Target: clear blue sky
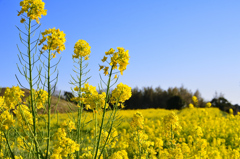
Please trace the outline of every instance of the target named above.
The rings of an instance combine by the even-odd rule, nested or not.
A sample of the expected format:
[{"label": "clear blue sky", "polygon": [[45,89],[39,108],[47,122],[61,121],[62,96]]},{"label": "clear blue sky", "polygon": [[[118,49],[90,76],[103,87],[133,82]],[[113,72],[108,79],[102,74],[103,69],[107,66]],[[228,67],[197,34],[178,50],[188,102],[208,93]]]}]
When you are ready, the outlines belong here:
[{"label": "clear blue sky", "polygon": [[[39,31],[54,27],[58,28],[66,33],[66,50],[56,57],[63,56],[58,68],[60,73],[57,87],[61,90],[70,90],[70,74],[74,75],[72,57],[74,44],[80,39],[86,40],[91,46],[91,54],[89,62],[90,74],[92,77],[88,82],[96,87],[100,81],[98,67],[105,52],[112,48],[123,47],[129,50],[130,58],[130,63],[119,81],[132,87],[138,86],[140,88],[148,86],[156,87],[159,86],[164,89],[182,85],[193,92],[199,89],[202,95],[205,100],[211,100],[216,92],[221,93],[233,104],[240,103],[240,0],[201,0],[196,1],[188,0],[157,0],[153,1],[115,0],[94,0],[90,1],[72,0],[45,0],[45,7],[48,11],[47,16],[43,16],[41,20],[42,25]],[[25,79],[19,75],[16,64],[20,62],[17,57],[18,52],[16,44],[21,45],[18,35],[18,31],[15,26],[23,27],[17,14],[20,9],[19,0],[0,0],[0,13],[1,17],[0,34],[0,52],[1,56],[0,65],[0,86],[5,87],[10,87],[17,84],[15,73],[19,76],[23,84],[26,85]]]}]

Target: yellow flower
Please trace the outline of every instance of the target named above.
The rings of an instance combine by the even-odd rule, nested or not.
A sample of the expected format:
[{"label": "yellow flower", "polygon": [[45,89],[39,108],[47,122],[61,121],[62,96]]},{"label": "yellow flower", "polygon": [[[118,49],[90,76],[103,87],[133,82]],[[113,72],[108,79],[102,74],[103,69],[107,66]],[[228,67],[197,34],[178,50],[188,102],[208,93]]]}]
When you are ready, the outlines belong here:
[{"label": "yellow flower", "polygon": [[230,115],[231,114],[233,114],[233,109],[231,107],[229,110]]},{"label": "yellow flower", "polygon": [[108,76],[108,71],[109,67],[105,67],[104,70],[105,77],[107,74]]},{"label": "yellow flower", "polygon": [[138,128],[143,129],[144,125],[144,118],[141,112],[136,112],[133,117],[132,120],[133,121],[129,124],[131,124],[131,128],[135,128],[138,129],[140,129]]},{"label": "yellow flower", "polygon": [[114,153],[110,156],[110,159],[128,159],[128,155],[126,151],[124,150],[120,150],[122,151],[118,151]]},{"label": "yellow flower", "polygon": [[85,59],[83,60],[89,60],[89,57],[87,56],[83,58]]},{"label": "yellow flower", "polygon": [[48,29],[47,31],[47,29],[43,32],[41,33],[43,38],[41,39],[39,44],[37,45],[40,45],[46,41],[47,41],[47,44],[44,44],[42,48],[42,50],[50,50],[58,52],[60,55],[60,51],[61,51],[65,50],[65,46],[64,44],[66,41],[64,32],[59,30],[60,29],[51,28],[53,29]]},{"label": "yellow flower", "polygon": [[14,111],[15,115],[16,113],[17,122],[18,126],[23,127],[23,129],[29,130],[27,129],[29,129],[28,125],[33,125],[33,120],[32,113],[31,113],[29,108],[27,107],[29,106],[23,105],[18,105],[17,109],[15,110]]},{"label": "yellow flower", "polygon": [[194,108],[194,106],[191,102],[189,105],[189,108]]},{"label": "yellow flower", "polygon": [[105,51],[105,55],[110,55],[114,53],[116,51],[112,48],[110,48],[110,50],[106,52]]},{"label": "yellow flower", "polygon": [[100,69],[99,67],[99,71],[105,67],[100,65],[99,64]]},{"label": "yellow flower", "polygon": [[56,53],[52,53],[53,58],[55,58],[56,57]]},{"label": "yellow flower", "polygon": [[[48,98],[48,92],[42,89],[38,90],[40,91],[35,91],[33,88],[33,99],[36,103],[37,107],[37,109],[40,109],[44,107],[44,105],[46,102]],[[29,103],[31,102],[30,97],[32,96],[29,96],[26,98],[28,103]]]},{"label": "yellow flower", "polygon": [[[111,48],[108,52],[105,52],[105,55],[111,55],[111,59],[110,64],[112,66],[113,70],[118,69],[119,69],[119,70],[122,76],[124,69],[125,71],[128,64],[130,63],[128,63],[130,56],[129,58],[128,50],[125,51],[125,49],[120,47],[117,47],[118,51],[116,52],[114,52],[115,50]],[[102,60],[102,62],[105,62],[107,58],[107,57],[104,56]]]},{"label": "yellow flower", "polygon": [[104,56],[102,60],[102,62],[105,62],[107,59],[108,58]]},{"label": "yellow flower", "polygon": [[117,74],[115,74],[114,79],[116,79],[118,77]]},{"label": "yellow flower", "polygon": [[118,103],[122,103],[129,99],[132,96],[131,87],[128,86],[121,83],[119,84],[118,84],[116,88],[112,91],[112,96],[110,100],[112,104]]},{"label": "yellow flower", "polygon": [[195,106],[198,104],[198,100],[196,96],[194,96],[193,95],[192,100]]},{"label": "yellow flower", "polygon": [[[18,17],[19,16],[25,12],[30,19],[35,20],[36,20],[37,23],[39,23],[39,18],[41,18],[42,14],[44,17],[47,13],[47,10],[44,9],[45,3],[40,0],[24,0],[20,2],[20,6],[22,7],[20,12],[18,13]],[[22,23],[22,18],[20,22]]]},{"label": "yellow flower", "polygon": [[4,93],[4,100],[5,104],[4,105],[6,110],[15,109],[15,106],[21,103],[22,103],[22,97],[24,97],[24,91],[21,90],[19,86],[14,86],[11,88],[7,87]]},{"label": "yellow flower", "polygon": [[76,86],[74,89],[74,91],[79,91],[79,88]]},{"label": "yellow flower", "polygon": [[[71,139],[66,137],[67,135],[65,129],[61,128],[58,128],[57,132],[54,135],[54,139],[55,139],[53,143],[53,152],[52,156],[57,157],[62,158],[62,156],[64,157],[68,157],[68,155],[75,153],[77,151],[79,151],[79,145],[75,143],[76,142]],[[50,157],[52,158],[54,157]]]},{"label": "yellow flower", "polygon": [[79,40],[75,43],[74,50],[74,55],[71,57],[73,58],[86,57],[83,59],[88,60],[89,58],[88,56],[90,55],[91,51],[90,49],[92,48],[88,45],[90,44],[88,43],[84,40]]},{"label": "yellow flower", "polygon": [[75,123],[69,119],[65,120],[61,123],[61,128],[66,129],[67,129],[71,132],[73,129],[76,130]]},{"label": "yellow flower", "polygon": [[23,23],[27,20],[23,19],[25,18],[21,18],[20,22]]},{"label": "yellow flower", "polygon": [[209,102],[205,104],[207,105],[205,107],[209,108],[210,106],[211,108],[211,103]]},{"label": "yellow flower", "polygon": [[[83,92],[82,97],[83,95],[82,99],[84,100],[81,100],[85,106],[85,109],[93,109],[97,108],[98,105],[98,108],[104,108],[105,104],[106,93],[104,92],[103,92],[100,94],[97,92],[96,87],[92,86],[87,83],[85,83],[83,88],[82,89],[82,94]],[[107,109],[107,106],[106,107]]]},{"label": "yellow flower", "polygon": [[8,127],[14,126],[15,120],[13,119],[13,115],[8,112],[10,111],[5,110],[7,111],[2,112],[0,116],[0,121],[1,125],[0,129],[4,130],[8,130],[10,128]]}]

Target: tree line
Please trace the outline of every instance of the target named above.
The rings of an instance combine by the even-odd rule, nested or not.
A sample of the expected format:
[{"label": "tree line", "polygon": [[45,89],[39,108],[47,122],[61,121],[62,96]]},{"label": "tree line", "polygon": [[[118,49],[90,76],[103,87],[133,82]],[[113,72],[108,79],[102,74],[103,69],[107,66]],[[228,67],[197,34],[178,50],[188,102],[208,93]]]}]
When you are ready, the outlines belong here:
[{"label": "tree line", "polygon": [[[239,110],[240,112],[239,105],[235,104],[235,105],[231,104],[228,100],[224,98],[223,94],[218,95],[217,92],[211,101],[206,101],[202,98],[201,94],[198,89],[194,92],[185,88],[186,87],[182,86],[180,87],[171,87],[166,90],[165,90],[160,87],[153,88],[151,87],[144,87],[140,89],[136,87],[132,89],[132,97],[124,103],[125,107],[124,109],[144,109],[153,108],[174,109],[181,109],[188,106],[192,101],[192,97],[195,96],[198,98],[198,107],[205,107],[205,106],[207,102],[211,102],[212,103],[212,107],[217,107],[221,110],[229,112],[228,111],[231,107],[235,113],[236,114]],[[70,101],[70,99],[75,96],[70,92],[64,92],[64,94],[65,100]]]}]

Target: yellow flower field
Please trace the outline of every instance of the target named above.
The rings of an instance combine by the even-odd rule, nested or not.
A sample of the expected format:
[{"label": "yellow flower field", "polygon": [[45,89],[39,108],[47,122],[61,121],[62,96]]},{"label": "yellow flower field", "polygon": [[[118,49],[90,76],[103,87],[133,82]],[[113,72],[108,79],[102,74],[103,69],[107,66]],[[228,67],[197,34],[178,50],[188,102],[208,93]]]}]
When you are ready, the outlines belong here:
[{"label": "yellow flower field", "polygon": [[[86,70],[91,51],[89,43],[81,39],[75,43],[73,55],[69,54],[73,60],[75,76],[71,75],[72,95],[65,100],[75,103],[68,107],[70,113],[60,114],[56,109],[59,104],[53,104],[52,101],[58,79],[58,72],[57,67],[61,59],[56,56],[65,50],[66,34],[55,27],[41,31],[38,38],[34,39],[35,31],[41,26],[40,17],[48,15],[43,0],[21,0],[20,5],[21,9],[18,13],[22,27],[17,27],[20,33],[19,37],[21,42],[26,48],[21,51],[18,46],[19,52],[18,56],[20,64],[18,66],[19,73],[24,77],[28,85],[24,88],[16,75],[20,86],[28,91],[29,96],[18,86],[7,87],[0,99],[0,158],[13,159],[115,159],[194,159],[240,159],[240,129],[238,125],[240,115],[233,116],[233,110],[229,109],[230,115],[215,108],[211,108],[211,103],[207,103],[205,108],[200,108],[196,95],[192,97],[193,104],[188,102],[188,108],[172,111],[160,109],[130,110],[124,110],[126,101],[132,97],[132,88],[121,82],[117,84],[119,78],[127,68],[130,59],[129,51],[122,47],[112,48],[106,51],[99,65],[99,69],[105,77],[106,81],[100,76],[99,88],[88,83],[90,69]],[[21,34],[25,35],[22,39]],[[39,45],[41,49],[37,49]]]},{"label": "yellow flower field", "polygon": [[[203,159],[207,158],[214,159],[231,159],[240,157],[239,151],[240,141],[240,128],[238,127],[239,115],[234,116],[221,111],[217,108],[186,108],[180,111],[174,110],[175,111],[160,109],[130,110],[122,110],[118,112],[120,126],[115,127],[115,134],[107,145],[111,148],[112,153],[108,154],[114,158],[122,156],[124,158],[177,158],[184,158]],[[89,123],[85,128],[86,134],[89,133],[88,139],[90,144],[93,136],[90,136],[93,132],[91,124],[92,113],[88,112],[84,112],[85,119],[84,122]],[[62,123],[69,116],[66,114],[58,114],[58,123]],[[84,153],[85,148],[91,149],[90,145],[86,144],[84,148],[80,147]],[[57,124],[56,115],[53,122]],[[128,155],[124,157],[123,153]],[[73,116],[77,116],[76,112]]]}]

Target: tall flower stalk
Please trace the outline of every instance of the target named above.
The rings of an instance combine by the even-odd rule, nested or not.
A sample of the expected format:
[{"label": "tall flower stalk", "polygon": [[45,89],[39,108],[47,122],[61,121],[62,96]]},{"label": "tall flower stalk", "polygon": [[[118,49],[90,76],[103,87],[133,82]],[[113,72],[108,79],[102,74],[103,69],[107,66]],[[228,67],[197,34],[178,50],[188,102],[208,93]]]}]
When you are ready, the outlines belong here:
[{"label": "tall flower stalk", "polygon": [[[39,78],[40,71],[38,71],[38,74],[33,79],[33,69],[34,65],[39,59],[39,57],[36,61],[33,56],[37,53],[32,54],[34,47],[37,51],[37,45],[38,39],[32,42],[31,40],[31,36],[35,34],[35,31],[41,26],[39,25],[32,31],[31,28],[37,25],[32,25],[32,21],[36,20],[37,24],[39,24],[39,19],[40,17],[41,19],[41,15],[46,15],[47,11],[44,8],[45,3],[40,0],[38,1],[37,2],[33,0],[24,0],[20,2],[20,6],[22,7],[19,13],[18,12],[18,16],[22,16],[20,22],[25,24],[25,27],[27,31],[27,33],[26,33],[17,27],[20,32],[27,36],[27,40],[25,40],[21,37],[21,33],[20,35],[20,39],[23,44],[27,47],[27,54],[22,53],[18,47],[20,54],[19,59],[22,66],[23,66],[23,70],[21,71],[19,67],[19,72],[25,77],[29,84],[30,92],[30,106],[32,115],[33,123],[33,136],[35,144],[35,150],[36,148],[38,158],[40,157],[39,155],[39,151],[38,144],[36,139],[37,135],[36,129],[36,119],[37,121],[36,112],[36,107],[33,95],[33,86],[39,82]],[[31,48],[31,44],[35,44],[33,48]],[[28,24],[25,19],[25,18],[28,18]],[[26,59],[22,56],[25,56],[29,59]],[[25,12],[27,15],[26,17],[24,14]],[[23,62],[27,63],[25,64],[24,66]],[[34,79],[38,80],[34,82]],[[20,85],[22,84],[19,81]],[[28,65],[27,67],[26,64]]]},{"label": "tall flower stalk", "polygon": [[[105,54],[106,56],[103,57],[102,62],[107,62],[110,67],[112,68],[108,72],[109,66],[100,65],[100,67],[99,71],[103,69],[106,77],[108,74],[108,80],[106,85],[107,89],[106,92],[105,105],[104,103],[102,118],[99,133],[97,141],[96,150],[95,149],[94,159],[96,159],[98,155],[98,152],[100,148],[101,139],[101,135],[103,130],[105,117],[107,107],[110,100],[110,90],[112,78],[112,75],[115,74],[114,79],[117,79],[117,74],[112,72],[117,69],[118,69],[122,75],[124,70],[126,70],[126,68],[129,63],[128,64],[129,59],[128,50],[126,52],[124,48],[118,47],[118,51],[116,52],[112,47],[109,51],[105,52]],[[111,124],[109,129],[107,138],[101,150],[98,158],[100,158],[101,155],[104,150],[106,144],[112,129],[113,124]],[[107,56],[110,56],[110,62],[107,61]],[[117,105],[119,104],[116,101],[112,103],[113,105],[117,103]],[[113,118],[111,119],[110,117],[110,120],[114,120]],[[120,96],[116,97],[119,98],[119,97]],[[122,102],[124,102],[123,99]]]},{"label": "tall flower stalk", "polygon": [[[77,99],[78,107],[77,129],[77,134],[76,136],[77,144],[81,146],[81,124],[83,108],[83,102],[81,101],[82,95],[82,88],[83,84],[85,84],[90,77],[83,79],[83,76],[86,76],[87,74],[90,70],[89,70],[85,72],[83,71],[87,68],[88,64],[87,62],[84,66],[83,63],[84,61],[89,60],[89,57],[91,52],[91,48],[88,43],[84,40],[78,40],[75,44],[74,49],[74,53],[72,57],[74,61],[74,63],[77,63],[79,67],[75,66],[75,70],[73,70],[77,75],[77,79],[72,76],[72,81],[69,83],[75,86],[74,91],[78,92],[77,93],[77,98],[73,99],[71,100],[73,100]],[[80,153],[78,150],[76,153],[76,158],[79,158],[80,154]],[[76,60],[78,61],[75,61]]]},{"label": "tall flower stalk", "polygon": [[[44,57],[46,57],[48,61],[47,68],[47,77],[45,77],[47,80],[48,95],[47,106],[48,104],[47,110],[48,116],[47,125],[48,123],[47,132],[47,148],[45,158],[47,159],[50,151],[50,147],[51,123],[51,96],[53,92],[54,86],[52,89],[51,86],[51,82],[58,78],[56,77],[55,79],[51,80],[51,75],[50,71],[52,67],[51,64],[51,60],[56,57],[56,53],[61,53],[59,52],[65,50],[65,46],[64,44],[66,40],[65,37],[65,35],[62,30],[61,32],[59,29],[52,28],[52,29],[45,30],[42,34],[42,38],[40,41],[39,45],[43,44],[42,50],[41,53],[42,54],[45,52],[43,51],[47,51],[47,56]],[[58,62],[55,66],[55,70],[53,73],[57,70],[56,69]]]}]

